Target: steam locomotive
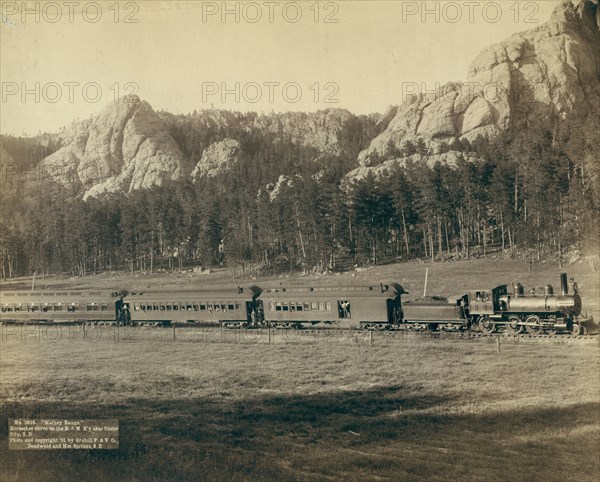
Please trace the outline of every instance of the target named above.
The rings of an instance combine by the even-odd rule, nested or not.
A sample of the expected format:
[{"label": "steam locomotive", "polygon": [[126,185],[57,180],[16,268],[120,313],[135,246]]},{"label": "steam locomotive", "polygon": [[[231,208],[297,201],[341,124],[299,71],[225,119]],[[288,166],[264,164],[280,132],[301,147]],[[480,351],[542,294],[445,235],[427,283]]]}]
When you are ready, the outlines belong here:
[{"label": "steam locomotive", "polygon": [[582,305],[577,285],[573,279],[568,283],[566,274],[561,274],[561,294],[555,294],[551,285],[546,285],[542,292],[526,294],[521,283],[513,284],[513,293],[508,293],[507,285],[501,285],[494,288],[470,290],[449,298],[435,297],[431,299],[403,301],[402,297],[409,293],[398,283],[363,286],[280,287],[263,289],[257,286],[210,290],[118,292],[0,292],[0,322],[47,322],[166,326],[172,323],[193,323],[221,325],[230,328],[248,328],[266,326],[278,328],[300,328],[313,325],[378,330],[479,331],[487,334],[496,332],[533,334],[565,332],[577,335],[595,331],[594,321],[582,316]]}]

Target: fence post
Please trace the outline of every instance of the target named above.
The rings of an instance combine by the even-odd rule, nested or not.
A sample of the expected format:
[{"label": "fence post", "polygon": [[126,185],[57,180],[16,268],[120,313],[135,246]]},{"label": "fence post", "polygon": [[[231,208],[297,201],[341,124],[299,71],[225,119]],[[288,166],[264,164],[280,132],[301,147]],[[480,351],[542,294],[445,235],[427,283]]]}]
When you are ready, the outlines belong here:
[{"label": "fence post", "polygon": [[176,341],[176,326],[177,325],[173,324],[173,341]]},{"label": "fence post", "polygon": [[373,346],[373,331],[369,331],[369,334],[370,346]]},{"label": "fence post", "polygon": [[497,345],[497,353],[500,353],[501,352],[500,343],[500,336],[498,336],[496,337]]}]

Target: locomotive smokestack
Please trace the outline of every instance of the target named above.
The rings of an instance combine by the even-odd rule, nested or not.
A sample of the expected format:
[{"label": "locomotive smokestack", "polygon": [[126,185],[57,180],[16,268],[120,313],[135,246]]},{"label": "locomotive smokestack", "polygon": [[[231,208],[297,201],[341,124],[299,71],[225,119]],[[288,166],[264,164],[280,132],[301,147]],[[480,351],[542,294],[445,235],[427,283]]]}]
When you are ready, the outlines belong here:
[{"label": "locomotive smokestack", "polygon": [[564,296],[568,294],[567,274],[568,273],[561,273],[560,278],[561,276],[561,294]]}]

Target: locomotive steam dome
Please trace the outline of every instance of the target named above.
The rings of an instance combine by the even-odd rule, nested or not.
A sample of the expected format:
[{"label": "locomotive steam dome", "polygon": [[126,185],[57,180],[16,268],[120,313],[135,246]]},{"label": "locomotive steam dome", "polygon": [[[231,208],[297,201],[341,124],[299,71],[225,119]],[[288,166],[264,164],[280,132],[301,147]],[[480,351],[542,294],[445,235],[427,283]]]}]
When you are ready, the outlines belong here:
[{"label": "locomotive steam dome", "polygon": [[523,296],[524,294],[524,289],[520,282],[515,283],[517,284],[513,284],[513,286],[514,292],[516,296]]},{"label": "locomotive steam dome", "polygon": [[552,285],[548,284],[544,287],[544,291],[545,295],[553,295],[554,293],[554,291]]}]

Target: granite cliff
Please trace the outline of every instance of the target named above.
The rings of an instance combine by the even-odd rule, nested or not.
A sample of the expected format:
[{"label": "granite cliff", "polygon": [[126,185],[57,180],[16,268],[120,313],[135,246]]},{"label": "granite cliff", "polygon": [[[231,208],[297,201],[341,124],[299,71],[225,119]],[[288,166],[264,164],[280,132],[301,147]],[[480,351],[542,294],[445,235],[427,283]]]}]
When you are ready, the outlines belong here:
[{"label": "granite cliff", "polygon": [[585,0],[576,5],[566,0],[555,9],[550,20],[534,29],[513,35],[501,43],[485,48],[471,64],[465,82],[448,83],[433,93],[423,93],[409,96],[398,108],[388,112],[395,112],[386,129],[372,141],[371,145],[358,156],[361,167],[377,165],[390,157],[390,149],[400,152],[408,141],[424,143],[433,156],[439,155],[443,144],[450,145],[458,139],[472,141],[480,136],[490,139],[509,129],[521,129],[537,125],[550,127],[555,119],[562,119],[572,115],[582,117],[597,116],[600,103],[600,52],[599,13],[597,1]]},{"label": "granite cliff", "polygon": [[175,141],[167,134],[159,117],[148,103],[137,97],[120,99],[110,104],[91,120],[75,123],[62,134],[63,147],[42,161],[40,168],[54,180],[63,183],[80,183],[84,192],[84,198],[96,196],[107,193],[125,193],[158,185],[168,179],[181,179],[183,157]]},{"label": "granite cliff", "polygon": [[[334,157],[342,160],[347,182],[359,179],[371,171],[384,176],[388,166],[410,162],[427,165],[439,162],[451,164],[469,156],[462,152],[459,141],[472,141],[479,137],[491,139],[503,132],[537,126],[549,128],[562,119],[574,117],[597,126],[600,101],[600,24],[597,0],[583,0],[577,5],[567,0],[557,7],[549,21],[534,29],[513,35],[504,41],[483,49],[470,66],[464,82],[452,82],[440,87],[435,93],[418,93],[389,108],[380,116],[357,116],[343,109],[327,109],[312,113],[279,113],[263,114],[205,110],[184,116],[154,111],[148,103],[136,97],[124,98],[110,104],[93,118],[75,123],[58,135],[61,148],[40,162],[38,169],[55,182],[77,187],[83,198],[112,194],[125,194],[173,180],[213,177],[225,174],[247,158],[282,166],[278,174],[289,175],[298,171],[286,172],[282,158],[309,160],[317,168]],[[406,145],[419,145],[418,155]]]}]

